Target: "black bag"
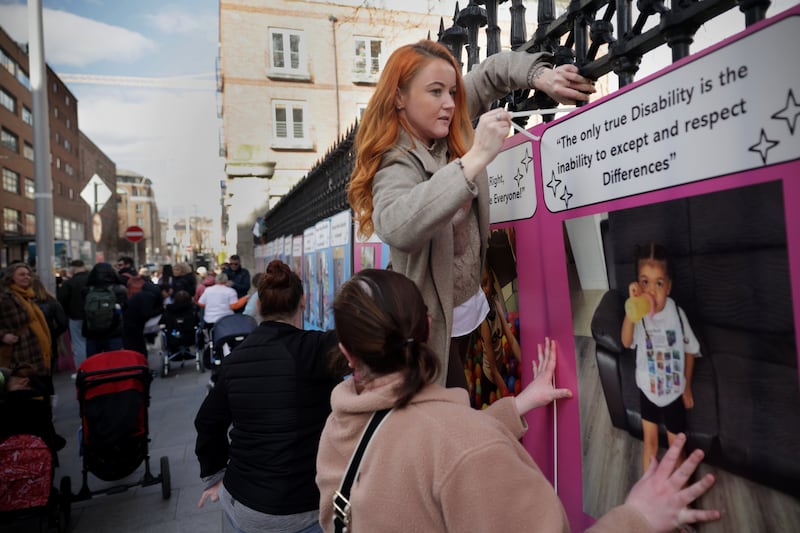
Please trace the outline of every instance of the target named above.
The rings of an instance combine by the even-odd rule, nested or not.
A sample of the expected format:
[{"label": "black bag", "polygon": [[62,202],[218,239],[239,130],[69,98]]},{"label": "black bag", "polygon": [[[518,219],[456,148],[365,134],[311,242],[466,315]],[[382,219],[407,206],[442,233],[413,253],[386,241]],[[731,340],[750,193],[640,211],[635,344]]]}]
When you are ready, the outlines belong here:
[{"label": "black bag", "polygon": [[86,331],[95,332],[109,331],[114,324],[116,313],[116,309],[117,301],[115,292],[111,286],[103,287],[90,287],[84,304]]}]

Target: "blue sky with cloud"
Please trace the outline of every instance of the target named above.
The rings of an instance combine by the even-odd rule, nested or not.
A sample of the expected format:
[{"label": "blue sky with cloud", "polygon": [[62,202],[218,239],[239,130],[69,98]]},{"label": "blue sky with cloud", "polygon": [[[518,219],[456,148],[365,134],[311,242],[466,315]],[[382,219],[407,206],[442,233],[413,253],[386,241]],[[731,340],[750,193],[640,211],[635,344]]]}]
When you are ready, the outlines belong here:
[{"label": "blue sky with cloud", "polygon": [[[218,1],[214,0],[138,0],[134,2],[115,0],[43,0],[46,61],[65,81],[78,100],[79,126],[119,167],[135,171],[152,179],[163,216],[170,210],[179,217],[185,211],[217,217],[219,206],[219,180],[224,178],[222,162],[218,156],[218,130],[220,123],[216,116],[215,71],[218,35]],[[0,25],[18,42],[27,42],[28,6],[22,1],[0,0]]]}]

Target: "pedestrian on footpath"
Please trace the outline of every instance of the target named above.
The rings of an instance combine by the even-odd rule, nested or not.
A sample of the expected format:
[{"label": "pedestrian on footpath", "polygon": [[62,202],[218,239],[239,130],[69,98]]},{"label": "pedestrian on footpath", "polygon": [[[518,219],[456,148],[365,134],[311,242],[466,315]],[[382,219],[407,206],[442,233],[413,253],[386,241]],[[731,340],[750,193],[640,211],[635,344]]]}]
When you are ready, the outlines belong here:
[{"label": "pedestrian on footpath", "polygon": [[82,332],[84,317],[84,299],[83,295],[88,282],[89,272],[83,261],[78,259],[70,262],[70,277],[63,282],[57,293],[57,298],[67,313],[69,321],[69,336],[74,358],[74,365],[76,370],[86,358],[86,339]]},{"label": "pedestrian on footpath", "polygon": [[223,269],[222,271],[227,277],[230,283],[229,284],[237,293],[237,297],[241,298],[246,296],[250,288],[251,280],[249,271],[245,268],[241,266],[241,261],[240,256],[234,254],[229,258],[228,267]]},{"label": "pedestrian on footpath", "polygon": [[82,331],[87,340],[87,357],[104,352],[119,350],[123,349],[123,333],[122,314],[127,307],[128,293],[126,286],[111,264],[106,262],[96,263],[90,272],[84,294],[84,309],[85,317]]},{"label": "pedestrian on footpath", "polygon": [[258,290],[264,321],[223,360],[215,387],[211,389],[196,417],[197,440],[195,450],[206,486],[198,505],[202,507],[207,500],[220,501],[229,520],[237,532],[321,532],[319,521],[319,493],[315,480],[315,466],[320,434],[330,410],[330,392],[341,379],[331,372],[328,357],[336,342],[334,331],[303,330],[302,321],[305,299],[300,278],[283,261],[275,260],[269,264]]}]

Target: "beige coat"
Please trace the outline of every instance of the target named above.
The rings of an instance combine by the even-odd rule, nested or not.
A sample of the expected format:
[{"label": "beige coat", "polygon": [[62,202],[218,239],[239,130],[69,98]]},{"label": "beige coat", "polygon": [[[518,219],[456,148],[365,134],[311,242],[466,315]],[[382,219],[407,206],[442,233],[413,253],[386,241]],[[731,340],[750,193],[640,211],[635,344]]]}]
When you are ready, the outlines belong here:
[{"label": "beige coat", "polygon": [[[374,436],[362,460],[359,474],[351,490],[352,533],[435,532],[486,532],[493,531],[565,533],[569,528],[563,507],[553,488],[518,440],[526,429],[511,398],[503,398],[484,411],[472,410],[464,389],[446,389],[438,385],[430,385],[418,393],[407,407],[392,411]],[[392,406],[395,396],[391,390],[399,376],[395,375],[383,386],[357,395],[352,379],[337,385],[331,397],[332,410],[322,434],[317,459],[317,484],[320,490],[320,521],[325,532],[333,531],[333,492],[338,489],[353,451],[369,418],[375,410]],[[639,512],[625,505],[614,509],[590,529],[595,533],[628,532],[647,533],[652,529]]]},{"label": "beige coat", "polygon": [[[446,139],[440,139],[430,151],[420,143],[415,144],[405,132],[401,132],[398,146],[384,156],[380,168],[374,178],[372,193],[374,206],[373,221],[377,235],[390,247],[391,268],[409,277],[420,289],[433,321],[429,343],[442,362],[439,383],[445,383],[450,339],[453,323],[453,234],[451,222],[456,212],[466,201],[477,198],[473,205],[473,216],[478,216],[481,244],[481,263],[485,256],[489,232],[488,183],[485,171],[478,176],[473,187],[469,187],[458,163],[448,161]],[[517,88],[527,88],[528,75],[540,62],[550,60],[548,55],[511,52],[503,52],[489,57],[464,77],[470,114],[474,118],[484,113],[492,102]]]}]

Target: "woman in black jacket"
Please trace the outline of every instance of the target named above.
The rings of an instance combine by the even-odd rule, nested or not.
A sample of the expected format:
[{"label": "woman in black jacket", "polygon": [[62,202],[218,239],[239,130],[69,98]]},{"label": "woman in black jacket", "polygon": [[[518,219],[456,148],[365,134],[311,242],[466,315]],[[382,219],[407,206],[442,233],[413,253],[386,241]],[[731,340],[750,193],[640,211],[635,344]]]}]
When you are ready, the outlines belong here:
[{"label": "woman in black jacket", "polygon": [[264,321],[229,355],[223,359],[217,382],[202,404],[195,420],[197,438],[195,451],[201,466],[201,475],[207,484],[199,503],[221,499],[224,510],[237,531],[267,531],[319,532],[319,493],[315,482],[316,456],[320,435],[330,410],[330,393],[341,378],[330,373],[327,355],[336,344],[335,332],[305,331],[301,328],[305,299],[300,279],[284,262],[276,260],[269,264],[258,289]]}]

